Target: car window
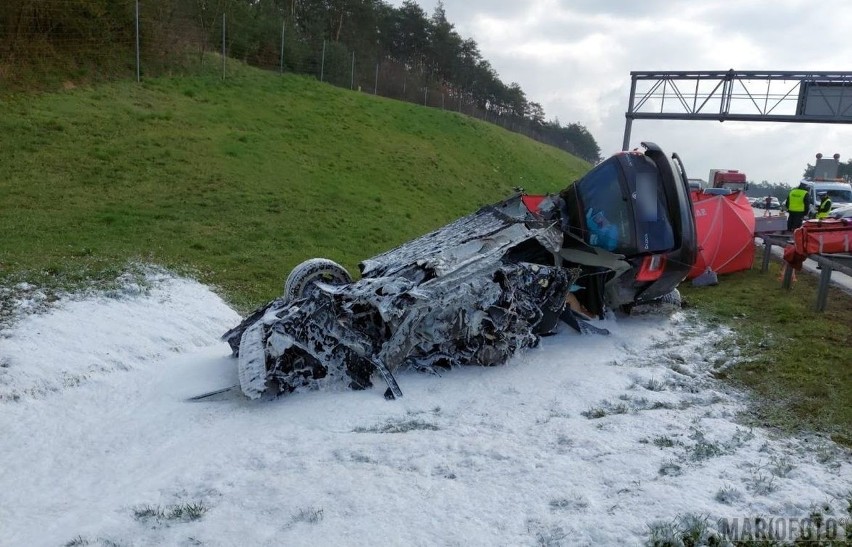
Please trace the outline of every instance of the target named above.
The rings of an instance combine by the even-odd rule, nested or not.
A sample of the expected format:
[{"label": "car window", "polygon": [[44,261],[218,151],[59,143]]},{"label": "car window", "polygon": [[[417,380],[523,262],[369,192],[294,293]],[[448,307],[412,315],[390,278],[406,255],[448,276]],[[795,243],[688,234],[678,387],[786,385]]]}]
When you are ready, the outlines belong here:
[{"label": "car window", "polygon": [[827,191],[829,198],[836,202],[852,202],[852,190],[834,189],[830,189],[825,191]]},{"label": "car window", "polygon": [[633,196],[636,201],[637,218],[636,229],[639,252],[659,252],[674,248],[674,235],[665,200],[665,194],[658,169],[650,159],[643,157],[641,162],[635,162],[635,191]]},{"label": "car window", "polygon": [[618,252],[629,251],[632,247],[632,217],[623,183],[620,178],[617,160],[611,158],[598,166],[576,184],[583,210],[586,231],[583,239],[591,245]]}]

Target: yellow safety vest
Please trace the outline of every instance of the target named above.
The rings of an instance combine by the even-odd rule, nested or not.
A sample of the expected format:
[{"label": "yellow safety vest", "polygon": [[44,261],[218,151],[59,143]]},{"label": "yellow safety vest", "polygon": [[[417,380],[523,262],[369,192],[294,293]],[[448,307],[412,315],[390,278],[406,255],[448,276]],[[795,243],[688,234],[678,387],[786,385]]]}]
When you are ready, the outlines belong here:
[{"label": "yellow safety vest", "polygon": [[831,206],[832,204],[830,199],[826,199],[820,203],[816,217],[818,219],[822,219],[828,217],[831,210]]},{"label": "yellow safety vest", "polygon": [[791,190],[788,196],[788,212],[805,212],[805,198],[808,192],[804,189],[796,188]]}]

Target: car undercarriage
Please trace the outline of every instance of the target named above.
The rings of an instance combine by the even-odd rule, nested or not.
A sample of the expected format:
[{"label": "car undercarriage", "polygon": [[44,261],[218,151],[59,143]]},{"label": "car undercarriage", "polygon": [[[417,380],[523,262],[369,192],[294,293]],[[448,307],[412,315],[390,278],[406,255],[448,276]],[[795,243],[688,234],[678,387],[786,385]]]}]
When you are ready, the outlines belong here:
[{"label": "car undercarriage", "polygon": [[[607,333],[590,322],[610,311],[679,303],[675,289],[695,259],[695,233],[685,174],[679,161],[668,160],[656,145],[646,144],[646,151],[615,155],[559,194],[528,197],[523,191],[359,264],[361,277],[355,282],[343,267],[327,259],[310,259],[296,267],[285,282],[285,294],[255,311],[223,336],[237,357],[241,391],[251,398],[343,384],[355,389],[370,388],[375,374],[387,384],[387,399],[403,395],[393,374],[400,369],[431,371],[462,365],[501,365],[519,351],[537,346],[541,336],[553,333],[561,321],[582,332]],[[640,194],[647,191],[649,179],[653,192],[649,207]],[[595,191],[609,184],[604,201]],[[647,234],[660,233],[656,240]]]}]

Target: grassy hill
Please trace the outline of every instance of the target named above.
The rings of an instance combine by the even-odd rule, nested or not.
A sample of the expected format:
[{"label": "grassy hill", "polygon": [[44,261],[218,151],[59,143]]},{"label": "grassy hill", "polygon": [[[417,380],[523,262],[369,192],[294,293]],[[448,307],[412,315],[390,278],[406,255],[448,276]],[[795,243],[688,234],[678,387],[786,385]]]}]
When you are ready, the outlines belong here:
[{"label": "grassy hill", "polygon": [[0,148],[5,152],[0,168],[0,234],[0,280],[21,276],[45,284],[73,285],[75,280],[111,276],[129,260],[148,261],[179,269],[192,268],[203,281],[219,286],[231,301],[244,308],[279,294],[282,280],[294,265],[309,257],[326,256],[354,269],[358,261],[436,227],[510,193],[514,185],[536,192],[559,190],[588,169],[588,164],[568,154],[466,116],[343,90],[302,77],[272,74],[234,65],[226,82],[214,76],[116,83],[46,95],[6,98],[0,120]]}]

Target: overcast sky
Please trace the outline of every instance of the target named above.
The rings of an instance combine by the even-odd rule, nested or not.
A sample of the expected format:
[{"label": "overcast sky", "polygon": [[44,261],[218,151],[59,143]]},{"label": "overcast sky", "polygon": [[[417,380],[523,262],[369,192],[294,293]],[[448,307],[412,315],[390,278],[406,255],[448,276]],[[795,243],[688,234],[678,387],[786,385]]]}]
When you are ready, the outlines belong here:
[{"label": "overcast sky", "polygon": [[[706,0],[700,1],[650,0],[444,0],[446,15],[463,38],[473,38],[505,84],[518,81],[529,100],[541,103],[549,120],[557,116],[561,123],[580,122],[591,131],[605,157],[621,149],[630,84],[630,71],[788,70],[803,71],[852,71],[852,0]],[[631,149],[646,140],[655,142],[668,152],[679,152],[690,177],[706,179],[711,168],[737,169],[745,172],[750,180],[797,183],[807,163],[813,164],[817,151],[829,156],[838,152],[844,162],[852,158],[852,125],[796,124],[765,122],[668,121],[635,120],[632,128]],[[430,16],[439,0],[416,0]],[[397,7],[403,0],[390,0]]]}]

